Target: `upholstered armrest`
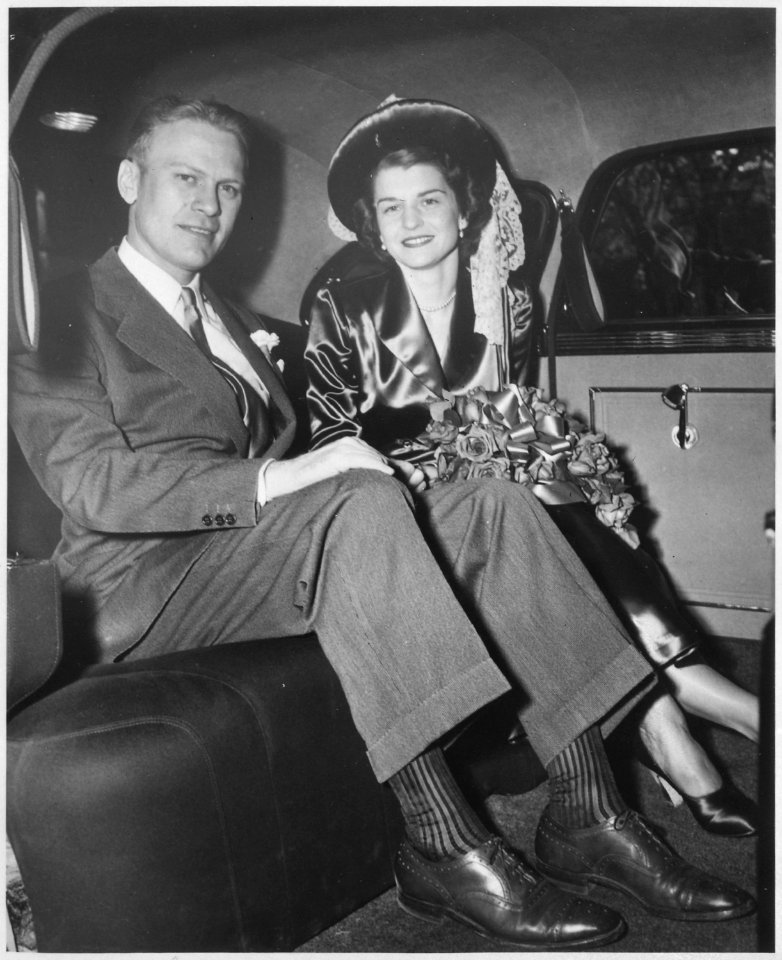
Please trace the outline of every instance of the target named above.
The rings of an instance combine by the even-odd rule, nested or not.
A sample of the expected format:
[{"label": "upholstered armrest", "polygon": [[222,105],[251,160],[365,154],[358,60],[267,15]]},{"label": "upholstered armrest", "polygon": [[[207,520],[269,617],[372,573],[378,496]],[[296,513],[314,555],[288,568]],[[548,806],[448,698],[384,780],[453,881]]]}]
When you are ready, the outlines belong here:
[{"label": "upholstered armrest", "polygon": [[391,864],[399,833],[398,815],[389,794],[375,780],[338,681],[314,636],[230,644],[101,667],[19,711],[7,727],[7,827],[31,905],[39,950],[47,952],[221,952],[290,950],[380,893],[392,883]]}]

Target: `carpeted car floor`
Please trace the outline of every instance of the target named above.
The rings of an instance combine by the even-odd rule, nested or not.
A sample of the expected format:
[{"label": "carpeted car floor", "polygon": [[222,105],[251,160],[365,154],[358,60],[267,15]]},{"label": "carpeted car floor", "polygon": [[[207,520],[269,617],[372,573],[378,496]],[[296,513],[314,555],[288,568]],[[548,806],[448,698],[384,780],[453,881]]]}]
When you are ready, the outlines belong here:
[{"label": "carpeted car floor", "polygon": [[[677,852],[699,867],[727,878],[753,893],[759,901],[758,914],[737,920],[717,923],[672,922],[653,917],[629,899],[611,891],[596,893],[596,899],[620,911],[628,922],[628,934],[603,952],[708,953],[773,952],[774,893],[773,880],[773,737],[764,732],[774,728],[766,723],[760,749],[737,735],[704,723],[692,723],[693,730],[718,764],[742,790],[761,801],[766,821],[761,838],[727,839],[708,834],[698,826],[685,806],[671,808],[646,770],[629,757],[627,740],[620,734],[608,743],[616,771],[624,771],[622,787],[627,799],[654,823]],[[450,921],[432,924],[405,914],[397,905],[394,890],[389,891],[299,948],[299,952],[382,952],[417,953],[510,951]],[[546,787],[542,786],[522,796],[492,796],[487,802],[485,816],[519,851],[530,853],[537,820],[546,801]],[[770,694],[773,687],[772,650],[768,646],[749,641],[716,641],[712,662],[747,688],[757,691],[767,685]]]}]

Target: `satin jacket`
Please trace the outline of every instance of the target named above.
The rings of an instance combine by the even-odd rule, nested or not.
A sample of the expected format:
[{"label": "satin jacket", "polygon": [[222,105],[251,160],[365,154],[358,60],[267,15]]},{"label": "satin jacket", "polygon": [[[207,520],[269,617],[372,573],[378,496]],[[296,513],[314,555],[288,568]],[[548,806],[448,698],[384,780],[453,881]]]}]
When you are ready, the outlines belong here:
[{"label": "satin jacket", "polygon": [[526,290],[515,288],[520,295],[510,318],[509,356],[474,331],[474,311],[468,270],[460,270],[452,322],[451,339],[444,356],[440,359],[422,314],[396,265],[365,261],[326,281],[314,295],[310,309],[308,345],[304,353],[309,383],[307,397],[314,448],[346,436],[360,436],[377,449],[391,448],[396,440],[414,437],[423,431],[429,419],[428,404],[443,397],[443,390],[461,394],[476,386],[495,388],[510,377],[522,384],[528,369],[532,323],[532,301]]},{"label": "satin jacket", "polygon": [[51,294],[43,316],[39,352],[13,357],[9,369],[9,407],[12,426],[34,474],[63,515],[61,539],[54,556],[66,596],[84,600],[84,619],[93,621],[101,660],[117,656],[137,641],[213,536],[233,527],[257,524],[256,499],[259,466],[265,458],[281,456],[292,442],[296,416],[275,369],[251,339],[252,332],[263,327],[256,316],[205,291],[232,336],[270,391],[277,430],[262,458],[247,459],[249,437],[230,386],[188,336],[126,269],[113,249],[84,273],[67,279]]}]

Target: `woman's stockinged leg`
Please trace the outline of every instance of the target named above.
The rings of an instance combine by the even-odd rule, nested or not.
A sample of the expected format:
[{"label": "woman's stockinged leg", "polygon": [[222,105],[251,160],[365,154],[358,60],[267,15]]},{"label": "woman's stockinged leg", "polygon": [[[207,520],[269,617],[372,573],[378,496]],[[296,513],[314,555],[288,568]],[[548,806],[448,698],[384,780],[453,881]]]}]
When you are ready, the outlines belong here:
[{"label": "woman's stockinged leg", "polygon": [[755,835],[758,828],[757,804],[729,782],[725,782],[702,748],[690,735],[684,715],[676,702],[667,694],[659,694],[647,709],[639,725],[639,737],[651,760],[652,772],[673,804],[685,802],[699,825],[706,831],[727,837],[746,837]]},{"label": "woman's stockinged leg", "polygon": [[662,673],[676,699],[688,713],[732,729],[757,743],[759,736],[759,702],[757,696],[740,687],[720,674],[707,664],[700,662],[691,663],[671,664]]},{"label": "woman's stockinged leg", "polygon": [[678,790],[691,797],[699,797],[712,793],[722,785],[722,778],[701,746],[691,737],[684,714],[674,700],[666,693],[654,698],[640,720],[638,731],[641,742],[659,771],[665,773]]}]

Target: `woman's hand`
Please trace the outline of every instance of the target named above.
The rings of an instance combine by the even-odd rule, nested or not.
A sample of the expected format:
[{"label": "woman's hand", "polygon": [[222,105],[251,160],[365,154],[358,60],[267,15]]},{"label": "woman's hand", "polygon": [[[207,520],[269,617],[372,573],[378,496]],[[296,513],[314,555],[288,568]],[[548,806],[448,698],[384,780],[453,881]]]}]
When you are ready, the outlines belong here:
[{"label": "woman's hand", "polygon": [[394,470],[379,452],[357,437],[343,437],[323,447],[288,460],[270,462],[265,473],[266,497],[268,501],[295,492],[308,486],[352,469],[365,469],[376,470],[387,475],[393,475]]}]

